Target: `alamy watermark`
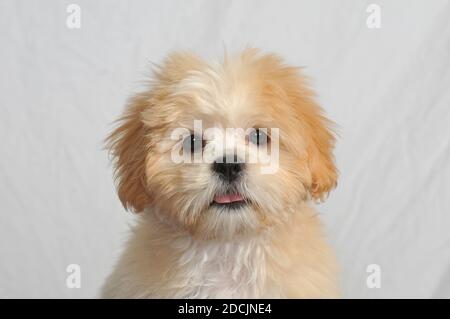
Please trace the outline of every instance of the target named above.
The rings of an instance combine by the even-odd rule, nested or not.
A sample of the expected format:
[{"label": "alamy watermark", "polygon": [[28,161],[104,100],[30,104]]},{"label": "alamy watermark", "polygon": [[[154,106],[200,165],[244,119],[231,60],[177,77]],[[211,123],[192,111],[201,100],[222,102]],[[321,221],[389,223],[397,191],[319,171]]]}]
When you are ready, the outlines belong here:
[{"label": "alamy watermark", "polygon": [[66,24],[67,28],[72,29],[80,29],[81,27],[81,7],[77,4],[71,4],[67,6],[66,11],[69,14],[66,19]]},{"label": "alamy watermark", "polygon": [[81,269],[80,265],[76,264],[69,264],[66,269],[66,272],[70,274],[66,277],[66,284],[67,288],[72,289],[77,288],[81,288]]},{"label": "alamy watermark", "polygon": [[170,139],[176,142],[171,151],[171,158],[174,163],[212,163],[216,162],[237,163],[256,163],[260,164],[261,174],[272,174],[276,173],[279,167],[279,138],[280,132],[278,128],[224,128],[212,127],[203,129],[203,124],[201,120],[194,120],[194,127],[193,131],[182,127],[174,129],[171,134]]},{"label": "alamy watermark", "polygon": [[377,288],[381,288],[381,267],[377,264],[369,264],[366,269],[366,272],[370,274],[366,277],[366,284],[368,288],[372,289]]},{"label": "alamy watermark", "polygon": [[367,28],[372,29],[380,29],[381,27],[381,6],[377,4],[371,4],[366,8],[366,12],[370,14],[367,18],[366,23]]}]

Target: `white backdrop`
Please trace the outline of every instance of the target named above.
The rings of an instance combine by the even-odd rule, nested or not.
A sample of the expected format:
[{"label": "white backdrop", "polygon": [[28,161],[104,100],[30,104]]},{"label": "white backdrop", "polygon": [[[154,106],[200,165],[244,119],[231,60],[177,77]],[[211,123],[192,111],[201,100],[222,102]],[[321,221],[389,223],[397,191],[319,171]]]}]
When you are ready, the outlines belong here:
[{"label": "white backdrop", "polygon": [[[0,0],[0,297],[59,297],[64,298],[95,297],[104,278],[110,270],[127,232],[131,216],[123,210],[115,194],[108,157],[101,144],[131,92],[138,90],[151,62],[159,62],[171,49],[190,49],[207,58],[221,58],[224,48],[234,53],[248,44],[281,54],[292,64],[306,67],[327,113],[340,126],[336,157],[341,174],[338,187],[319,208],[342,267],[342,284],[345,297],[450,297],[450,28],[450,2],[445,0],[423,1],[332,1],[206,1],[114,1],[110,0],[36,1]],[[73,263],[80,264],[82,273],[80,290],[66,287],[66,266]],[[381,5],[381,29],[368,29],[366,7],[372,2]],[[66,7],[74,2],[81,6],[81,29],[68,29]],[[378,264],[381,268],[381,289],[369,289],[366,284],[368,264]]]}]

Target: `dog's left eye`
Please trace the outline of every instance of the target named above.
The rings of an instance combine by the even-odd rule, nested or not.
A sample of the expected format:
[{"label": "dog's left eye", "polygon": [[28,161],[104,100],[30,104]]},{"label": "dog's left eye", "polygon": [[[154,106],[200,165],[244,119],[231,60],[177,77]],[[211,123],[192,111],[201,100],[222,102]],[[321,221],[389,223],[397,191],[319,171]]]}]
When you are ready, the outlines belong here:
[{"label": "dog's left eye", "polygon": [[266,130],[256,129],[252,129],[248,137],[250,142],[256,145],[263,145],[268,143],[269,138],[265,131]]},{"label": "dog's left eye", "polygon": [[202,137],[195,134],[191,134],[191,135],[186,137],[183,141],[183,151],[187,153],[193,153],[202,150],[204,142],[203,141]]}]

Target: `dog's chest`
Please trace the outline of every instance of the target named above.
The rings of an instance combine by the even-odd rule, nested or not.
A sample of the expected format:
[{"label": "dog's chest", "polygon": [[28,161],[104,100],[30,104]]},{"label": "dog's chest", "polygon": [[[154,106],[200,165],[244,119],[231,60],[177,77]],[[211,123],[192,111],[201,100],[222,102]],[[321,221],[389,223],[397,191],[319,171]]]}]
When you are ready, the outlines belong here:
[{"label": "dog's chest", "polygon": [[266,252],[260,242],[254,241],[247,241],[236,243],[218,243],[193,245],[181,255],[180,262],[182,275],[187,277],[187,284],[183,292],[183,298],[256,298],[266,296],[267,273],[266,264]]}]

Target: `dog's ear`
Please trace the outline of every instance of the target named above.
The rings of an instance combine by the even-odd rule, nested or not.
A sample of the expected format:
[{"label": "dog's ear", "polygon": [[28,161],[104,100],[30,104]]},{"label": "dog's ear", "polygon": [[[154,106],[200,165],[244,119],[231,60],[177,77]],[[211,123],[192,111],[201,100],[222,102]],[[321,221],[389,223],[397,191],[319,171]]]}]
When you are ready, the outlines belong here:
[{"label": "dog's ear", "polygon": [[142,112],[149,106],[150,98],[148,94],[141,93],[135,96],[129,101],[124,114],[118,121],[118,127],[106,138],[106,146],[113,158],[115,166],[115,178],[117,186],[118,195],[124,207],[128,210],[139,212],[143,210],[150,202],[150,196],[145,187],[145,170],[146,156],[148,152],[148,144],[146,140],[148,132],[141,118]]},{"label": "dog's ear", "polygon": [[309,186],[309,191],[312,198],[316,200],[323,200],[328,194],[337,184],[338,171],[335,166],[333,152],[335,141],[335,136],[333,129],[334,123],[329,120],[324,116],[322,108],[315,102],[315,94],[309,88],[305,78],[298,74],[298,70],[295,71],[296,75],[292,77],[293,69],[291,69],[291,77],[289,83],[284,86],[288,87],[287,92],[295,109],[294,113],[298,118],[301,123],[303,130],[302,134],[306,143],[306,147],[308,164],[311,175],[311,182]]},{"label": "dog's ear", "polygon": [[[333,150],[335,142],[335,137],[332,129],[333,123],[324,116],[322,108],[314,101],[315,93],[308,87],[307,79],[301,73],[299,68],[285,66],[281,59],[275,55],[266,55],[259,59],[260,69],[264,69],[266,74],[260,78],[268,78],[271,80],[269,84],[265,86],[266,94],[272,96],[276,96],[287,104],[291,106],[288,112],[294,118],[294,122],[298,123],[295,128],[287,128],[294,135],[298,134],[298,139],[304,138],[306,143],[307,160],[311,176],[308,187],[311,197],[316,200],[323,200],[326,195],[336,186],[338,173],[334,163]],[[249,50],[248,54],[257,54],[257,51]],[[278,116],[280,111],[273,111],[274,116]],[[284,119],[278,119],[281,123]]]},{"label": "dog's ear", "polygon": [[[118,195],[124,207],[128,210],[140,212],[151,203],[151,196],[146,186],[146,158],[150,151],[150,143],[149,138],[152,125],[160,125],[162,119],[155,117],[154,122],[151,116],[158,108],[159,112],[165,112],[156,106],[170,94],[171,87],[185,77],[188,72],[202,67],[202,61],[192,53],[186,52],[174,52],[167,57],[161,66],[155,66],[152,83],[153,87],[131,98],[126,107],[124,115],[118,121],[118,127],[106,138],[106,146],[113,158],[115,166],[115,178],[117,186]],[[143,117],[144,113],[151,114],[144,121]]]},{"label": "dog's ear", "polygon": [[312,198],[316,200],[323,200],[335,186],[336,188],[338,172],[334,163],[333,149],[336,140],[332,129],[333,123],[324,116],[322,109],[310,96],[303,98],[300,106],[301,120],[303,124],[305,132],[306,145],[308,164],[311,175],[310,193]]},{"label": "dog's ear", "polygon": [[307,143],[308,163],[310,170],[312,179],[311,184],[310,193],[313,199],[319,200],[323,200],[326,195],[336,186],[338,173],[334,161],[333,150],[335,142],[335,138],[331,128],[332,123],[328,119],[323,116],[319,106],[315,106],[314,111],[305,116],[305,121],[307,124],[307,131],[308,139]]}]

